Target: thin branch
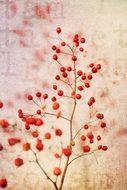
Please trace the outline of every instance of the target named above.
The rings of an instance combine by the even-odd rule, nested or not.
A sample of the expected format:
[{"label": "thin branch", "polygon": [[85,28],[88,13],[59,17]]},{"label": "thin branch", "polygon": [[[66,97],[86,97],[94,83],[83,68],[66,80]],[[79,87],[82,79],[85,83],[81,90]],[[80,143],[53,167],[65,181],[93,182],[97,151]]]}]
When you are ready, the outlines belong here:
[{"label": "thin branch", "polygon": [[[47,115],[56,116],[56,114],[47,112],[44,112],[44,115],[41,116]],[[68,121],[71,121],[69,119],[63,116],[60,116],[60,118],[62,118]]]}]

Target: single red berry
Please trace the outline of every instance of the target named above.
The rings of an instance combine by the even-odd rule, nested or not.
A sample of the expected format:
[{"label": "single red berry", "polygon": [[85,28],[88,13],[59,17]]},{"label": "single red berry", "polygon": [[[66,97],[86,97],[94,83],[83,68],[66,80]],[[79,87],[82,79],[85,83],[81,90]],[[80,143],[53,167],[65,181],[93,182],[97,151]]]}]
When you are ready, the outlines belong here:
[{"label": "single red berry", "polygon": [[61,51],[58,47],[56,50],[56,53],[60,53]]},{"label": "single red berry", "polygon": [[26,151],[30,150],[31,146],[30,147],[30,143],[27,143],[23,144],[23,150]]},{"label": "single red berry", "polygon": [[56,97],[52,97],[51,99],[54,103],[56,101]]},{"label": "single red berry", "polygon": [[56,31],[58,34],[61,33],[61,29],[62,28],[58,27],[57,26]]},{"label": "single red berry", "polygon": [[56,136],[61,136],[62,134],[62,130],[60,129],[55,129],[55,132]]},{"label": "single red berry", "polygon": [[82,135],[81,138],[82,141],[85,141],[86,139],[85,135]]},{"label": "single red berry", "polygon": [[105,151],[109,148],[107,146],[103,146],[102,149],[104,151]]},{"label": "single red berry", "polygon": [[90,67],[94,67],[94,63],[90,63],[89,66]]},{"label": "single red berry", "polygon": [[19,109],[18,111],[19,115],[21,113],[23,113],[22,109]]},{"label": "single red berry", "polygon": [[58,176],[61,175],[61,169],[59,167],[55,167],[53,171],[54,175]]},{"label": "single red berry", "polygon": [[2,188],[6,188],[7,186],[7,179],[5,178],[1,178],[0,181],[0,187]]},{"label": "single red berry", "polygon": [[85,50],[83,49],[85,48],[81,47],[78,49],[82,52]]},{"label": "single red berry", "polygon": [[85,87],[88,88],[90,87],[90,84],[89,83],[85,83]]},{"label": "single red berry", "polygon": [[94,105],[92,104],[94,103],[90,100],[86,103],[90,106]]},{"label": "single red berry", "polygon": [[51,139],[51,134],[48,132],[44,134],[45,139]]},{"label": "single red berry", "polygon": [[40,126],[44,124],[43,120],[41,118],[37,118],[39,119],[36,119],[36,123],[35,124],[36,126]]},{"label": "single red berry", "polygon": [[58,80],[60,80],[60,76],[58,75],[56,75],[55,79]]},{"label": "single red berry", "polygon": [[92,132],[88,132],[87,135],[87,136],[89,139],[93,139],[94,137],[94,136]]},{"label": "single red berry", "polygon": [[76,61],[77,59],[76,55],[75,57],[74,55],[72,58],[73,61]]},{"label": "single red berry", "polygon": [[99,145],[98,148],[98,150],[101,150],[102,149],[102,145]]},{"label": "single red berry", "polygon": [[26,123],[25,125],[25,129],[28,130],[30,129],[30,125]]},{"label": "single red berry", "polygon": [[48,98],[48,94],[43,94],[43,98],[46,99]]},{"label": "single red berry", "polygon": [[56,153],[55,152],[54,157],[58,159],[59,157],[60,159],[60,155]]},{"label": "single red berry", "polygon": [[64,92],[61,90],[60,90],[56,93],[60,96],[63,96]]},{"label": "single red berry", "polygon": [[90,147],[88,145],[84,145],[86,146],[83,146],[83,152],[86,152],[84,153],[89,152],[90,152]]},{"label": "single red berry", "polygon": [[36,95],[39,99],[41,96],[41,92],[37,92]]},{"label": "single red berry", "polygon": [[96,68],[98,69],[96,70],[100,70],[101,68],[101,64],[97,64]]},{"label": "single red berry", "polygon": [[100,128],[105,128],[106,127],[106,123],[104,122],[102,122],[100,126],[102,127]]},{"label": "single red berry", "polygon": [[28,97],[28,100],[33,100],[33,96],[32,95],[28,95],[27,99]]},{"label": "single red berry", "polygon": [[58,104],[60,103],[54,102],[52,106],[53,110],[55,110],[59,109],[60,105]]},{"label": "single red berry", "polygon": [[68,66],[67,69],[68,72],[72,71],[72,67]]},{"label": "single red berry", "polygon": [[76,99],[81,99],[82,95],[81,97],[81,94],[76,94]]},{"label": "single red berry", "polygon": [[95,67],[93,67],[91,71],[93,72],[91,73],[96,73],[97,72],[97,68]]},{"label": "single red berry", "polygon": [[1,143],[0,145],[0,151],[4,150],[3,149],[3,145]]},{"label": "single red berry", "polygon": [[53,85],[53,89],[56,90],[57,90],[57,85]]},{"label": "single red berry", "polygon": [[83,80],[87,79],[86,78],[86,76],[84,75],[80,78]]},{"label": "single red berry", "polygon": [[75,45],[77,48],[79,46],[79,42],[76,42]]},{"label": "single red berry", "polygon": [[3,102],[0,101],[0,110],[3,106]]},{"label": "single red berry", "polygon": [[63,72],[62,75],[65,79],[68,75],[66,72]]},{"label": "single red berry", "polygon": [[90,100],[91,101],[94,103],[95,103],[95,98],[93,97],[91,97]]},{"label": "single red berry", "polygon": [[72,151],[70,147],[66,147],[68,148],[63,148],[63,150],[62,151],[65,156],[70,157],[72,153]]},{"label": "single red berry", "polygon": [[63,72],[65,72],[66,68],[65,70],[65,67],[60,67],[60,71]]},{"label": "single red berry", "polygon": [[52,50],[56,51],[54,50],[56,50],[56,46],[54,44],[52,47]]},{"label": "single red berry", "polygon": [[14,146],[16,144],[21,142],[22,141],[18,138],[10,138],[8,139],[8,143],[10,146]]},{"label": "single red berry", "polygon": [[89,127],[86,123],[83,127],[85,127],[83,128],[87,130]]},{"label": "single red berry", "polygon": [[55,53],[53,56],[54,61],[55,60],[59,59],[58,58],[58,57]]},{"label": "single red berry", "polygon": [[101,140],[101,136],[99,134],[97,137],[98,142],[99,141]]},{"label": "single red berry", "polygon": [[23,159],[19,158],[17,158],[14,160],[14,164],[18,167],[22,166],[23,164]]},{"label": "single red berry", "polygon": [[65,41],[61,42],[61,46],[65,46],[67,44],[64,42]]},{"label": "single red berry", "polygon": [[81,38],[80,41],[81,43],[85,43],[86,39],[85,41],[85,38]]},{"label": "single red berry", "polygon": [[34,138],[37,138],[39,135],[38,131],[36,130],[31,133]]},{"label": "single red berry", "polygon": [[84,90],[83,86],[78,86],[78,90],[80,91]]},{"label": "single red berry", "polygon": [[35,112],[39,115],[41,114],[41,110],[40,109]]},{"label": "single red berry", "polygon": [[89,139],[91,140],[89,141],[91,144],[95,142],[94,141],[93,139]]},{"label": "single red berry", "polygon": [[90,74],[87,76],[88,80],[92,80],[92,78],[93,78],[91,74]]},{"label": "single red berry", "polygon": [[42,151],[44,147],[43,143],[42,145],[42,140],[38,139],[37,141],[36,148],[38,151]]},{"label": "single red berry", "polygon": [[78,72],[77,70],[77,75],[80,76],[82,76],[83,73],[80,69]]}]

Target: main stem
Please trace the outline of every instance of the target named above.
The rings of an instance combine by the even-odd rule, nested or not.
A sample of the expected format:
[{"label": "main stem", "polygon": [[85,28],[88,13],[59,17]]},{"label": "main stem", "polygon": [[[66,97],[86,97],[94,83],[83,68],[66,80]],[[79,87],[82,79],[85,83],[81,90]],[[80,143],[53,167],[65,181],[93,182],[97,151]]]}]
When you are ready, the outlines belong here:
[{"label": "main stem", "polygon": [[[73,128],[73,120],[75,112],[77,102],[76,104],[76,98],[74,98],[74,104],[70,120],[70,146],[72,146],[73,134],[72,130]],[[67,157],[66,162],[63,173],[60,184],[60,188],[59,186],[58,190],[62,190],[63,186],[63,185],[67,171],[69,163],[69,157]],[[75,60],[74,62],[74,91],[76,95],[76,71]],[[71,50],[74,56],[74,53],[72,49]]]}]

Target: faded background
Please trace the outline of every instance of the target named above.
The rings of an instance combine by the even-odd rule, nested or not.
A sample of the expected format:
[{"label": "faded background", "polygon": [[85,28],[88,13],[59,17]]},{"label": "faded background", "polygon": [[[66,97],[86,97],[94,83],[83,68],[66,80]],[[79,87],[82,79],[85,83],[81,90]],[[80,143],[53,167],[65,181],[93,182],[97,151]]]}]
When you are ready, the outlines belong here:
[{"label": "faded background", "polygon": [[[0,0],[0,99],[5,102],[6,109],[1,113],[1,117],[5,116],[13,121],[17,120],[17,108],[21,107],[28,107],[28,105],[24,100],[24,95],[29,92],[34,92],[39,89],[50,92],[50,87],[52,83],[52,76],[55,72],[52,66],[50,45],[56,41],[54,29],[58,26],[62,27],[65,39],[69,39],[69,35],[79,32],[85,35],[87,42],[86,48],[88,57],[85,62],[95,61],[102,64],[103,68],[100,76],[96,79],[92,93],[97,97],[98,102],[97,107],[105,113],[108,124],[108,131],[105,135],[105,141],[109,147],[109,152],[96,155],[99,163],[97,164],[94,156],[82,158],[74,163],[66,179],[65,186],[65,190],[110,190],[127,190],[127,152],[126,148],[127,144],[127,121],[126,117],[127,97],[126,89],[127,73],[127,0],[66,0],[60,1],[54,0],[50,1],[24,0],[11,1],[7,0]],[[29,163],[17,170],[11,164],[13,153],[8,153],[8,157],[2,154],[0,165],[0,176],[5,175],[10,181],[7,190],[34,190],[51,189],[50,185],[45,179],[41,179],[41,174],[34,164]],[[37,2],[42,5],[44,9],[49,8],[40,19],[33,10],[33,8]],[[76,118],[82,119],[82,113]],[[4,141],[1,133],[0,138]],[[17,146],[18,155],[20,154]]]}]

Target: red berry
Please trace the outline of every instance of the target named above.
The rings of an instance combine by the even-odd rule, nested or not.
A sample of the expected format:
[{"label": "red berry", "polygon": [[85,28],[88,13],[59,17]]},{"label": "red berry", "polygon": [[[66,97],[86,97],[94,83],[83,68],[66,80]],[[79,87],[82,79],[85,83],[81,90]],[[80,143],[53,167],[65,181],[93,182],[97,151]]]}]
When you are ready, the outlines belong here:
[{"label": "red berry", "polygon": [[64,94],[62,90],[60,90],[56,93],[60,96],[64,96],[62,95]]},{"label": "red berry", "polygon": [[88,145],[84,145],[86,146],[83,146],[83,152],[86,152],[84,153],[89,152],[90,152],[90,147]]},{"label": "red berry", "polygon": [[52,97],[51,99],[54,103],[56,101],[56,97]]},{"label": "red berry", "polygon": [[97,64],[96,68],[99,70],[101,69],[101,64]]},{"label": "red berry", "polygon": [[56,75],[55,79],[58,80],[60,80],[60,76],[58,75]]},{"label": "red berry", "polygon": [[65,67],[60,67],[60,71],[63,72],[65,72],[66,68],[65,70]]},{"label": "red berry", "polygon": [[57,90],[57,85],[53,85],[53,89],[56,90]]},{"label": "red berry", "polygon": [[55,167],[53,171],[54,175],[58,176],[61,175],[61,169],[59,167]]},{"label": "red berry", "polygon": [[90,74],[87,76],[88,80],[92,80],[92,78],[93,78],[91,74]]},{"label": "red berry", "polygon": [[72,71],[72,67],[68,66],[67,69],[68,72]]},{"label": "red berry", "polygon": [[89,66],[90,67],[94,67],[94,63],[90,63]]},{"label": "red berry", "polygon": [[23,159],[19,158],[17,158],[14,160],[14,164],[18,167],[22,166],[23,164]]},{"label": "red berry", "polygon": [[103,146],[102,149],[104,151],[105,151],[109,148],[107,146]]},{"label": "red berry", "polygon": [[0,101],[0,110],[3,106],[3,102]]},{"label": "red berry", "polygon": [[60,53],[61,51],[58,47],[56,50],[56,53]]},{"label": "red berry", "polygon": [[68,148],[63,148],[63,150],[62,151],[65,156],[70,157],[72,153],[72,151],[70,147],[66,147]]},{"label": "red berry", "polygon": [[34,138],[38,137],[39,135],[38,131],[36,130],[31,133]]},{"label": "red berry", "polygon": [[37,92],[36,95],[39,99],[41,96],[41,92]]},{"label": "red berry", "polygon": [[28,97],[28,100],[33,100],[33,99],[32,95],[28,95],[27,99]]},{"label": "red berry", "polygon": [[0,187],[3,188],[7,187],[7,179],[5,178],[1,178],[0,181]]},{"label": "red berry", "polygon": [[36,119],[32,117],[28,117],[27,119],[26,117],[26,123],[29,125],[34,125],[36,121]]},{"label": "red berry", "polygon": [[85,38],[81,38],[80,41],[81,43],[85,43],[86,39],[85,41]]},{"label": "red berry", "polygon": [[102,149],[102,145],[99,145],[98,148],[98,150],[101,150]]},{"label": "red berry", "polygon": [[55,110],[59,109],[60,105],[58,104],[60,103],[54,102],[52,106],[53,110]]},{"label": "red berry", "polygon": [[74,55],[72,58],[73,61],[76,61],[77,59],[76,55],[75,57]]},{"label": "red berry", "polygon": [[65,46],[67,44],[64,42],[65,41],[61,42],[61,46]]},{"label": "red berry", "polygon": [[48,94],[43,94],[43,98],[46,99],[48,98]]},{"label": "red berry", "polygon": [[86,139],[85,135],[82,135],[81,138],[82,141],[85,141]]},{"label": "red berry", "polygon": [[86,123],[83,127],[85,127],[83,128],[87,130],[89,127]]},{"label": "red berry", "polygon": [[61,29],[62,28],[58,27],[57,26],[56,31],[58,34],[61,33]]},{"label": "red berry", "polygon": [[94,137],[94,136],[92,132],[88,132],[87,135],[87,136],[89,139],[93,139]]},{"label": "red berry", "polygon": [[86,78],[86,76],[84,75],[80,78],[83,80],[87,79]]},{"label": "red berry", "polygon": [[40,126],[44,124],[43,120],[41,119],[36,119],[36,123],[35,124],[36,126]]},{"label": "red berry", "polygon": [[101,128],[105,128],[106,127],[106,123],[104,122],[101,123]]},{"label": "red berry", "polygon": [[84,73],[80,70],[78,72],[77,70],[77,75],[80,76]]},{"label": "red berry", "polygon": [[39,151],[43,150],[44,146],[42,143],[42,140],[39,139],[37,140],[36,149]]},{"label": "red berry", "polygon": [[25,127],[25,129],[28,130],[30,129],[29,123],[28,125],[26,122]]},{"label": "red berry", "polygon": [[55,132],[56,136],[61,136],[62,134],[62,130],[60,129],[55,129]]},{"label": "red berry", "polygon": [[96,73],[97,72],[97,68],[95,67],[93,67],[91,71],[93,72],[91,73]]},{"label": "red berry", "polygon": [[55,152],[54,157],[58,159],[59,157],[60,159],[60,155],[56,153]]},{"label": "red berry", "polygon": [[30,143],[27,143],[23,144],[23,150],[26,151],[30,150]]},{"label": "red berry", "polygon": [[45,139],[51,139],[51,134],[48,132],[44,134]]},{"label": "red berry", "polygon": [[94,103],[90,100],[86,103],[90,106],[94,105],[92,104]]},{"label": "red berry", "polygon": [[52,50],[56,51],[54,50],[56,50],[56,46],[54,44],[52,47]]},{"label": "red berry", "polygon": [[81,86],[78,86],[78,90],[82,91],[83,90],[85,89]]},{"label": "red berry", "polygon": [[39,108],[39,111],[38,109],[36,113],[39,115],[41,114],[41,110]]},{"label": "red berry", "polygon": [[59,59],[58,58],[58,57],[55,53],[53,56],[54,61],[55,60]]},{"label": "red berry", "polygon": [[99,141],[101,140],[101,136],[99,134],[97,137],[98,142]]},{"label": "red berry", "polygon": [[8,139],[8,143],[11,147],[12,146],[16,144],[21,142],[22,141],[18,138],[10,138]]},{"label": "red berry", "polygon": [[79,49],[82,53],[84,51],[83,47],[80,47]]},{"label": "red berry", "polygon": [[95,103],[95,98],[93,97],[91,97],[90,100],[91,101],[94,103]]},{"label": "red berry", "polygon": [[91,144],[95,142],[94,141],[93,139],[90,139],[90,142]]},{"label": "red berry", "polygon": [[3,145],[1,143],[0,145],[0,151],[4,150],[3,149]]},{"label": "red berry", "polygon": [[76,99],[81,99],[82,96],[80,94],[76,94]]},{"label": "red berry", "polygon": [[66,72],[63,72],[62,75],[65,79],[68,75]]},{"label": "red berry", "polygon": [[85,83],[85,87],[88,88],[90,87],[90,84],[89,83]]}]

